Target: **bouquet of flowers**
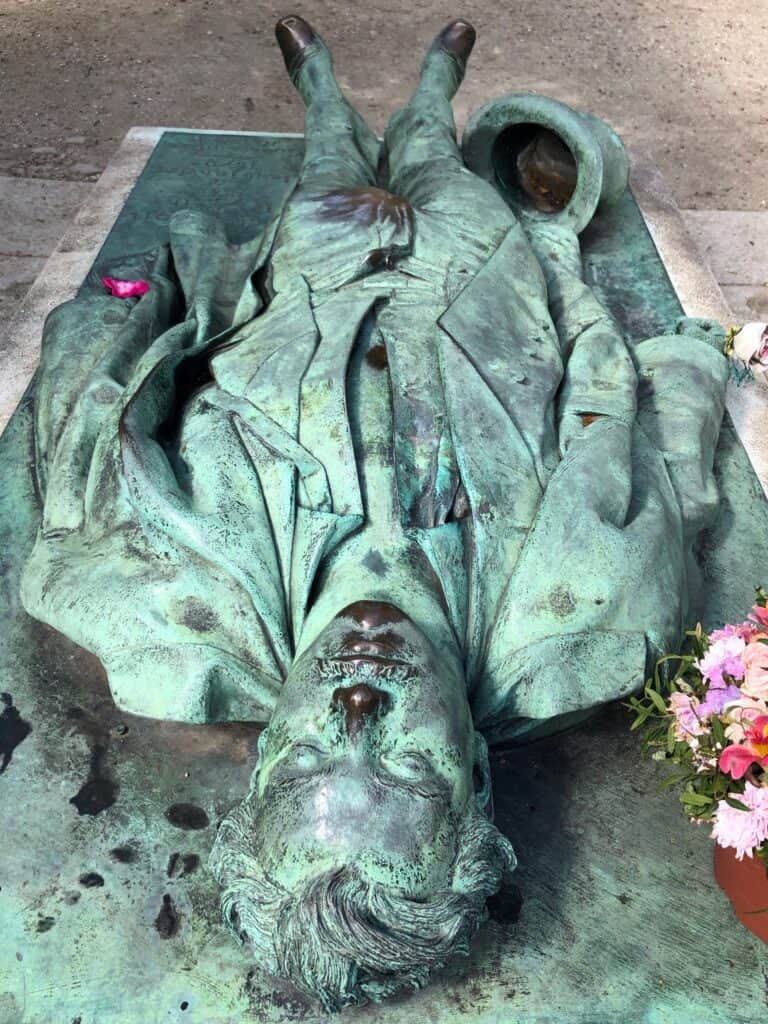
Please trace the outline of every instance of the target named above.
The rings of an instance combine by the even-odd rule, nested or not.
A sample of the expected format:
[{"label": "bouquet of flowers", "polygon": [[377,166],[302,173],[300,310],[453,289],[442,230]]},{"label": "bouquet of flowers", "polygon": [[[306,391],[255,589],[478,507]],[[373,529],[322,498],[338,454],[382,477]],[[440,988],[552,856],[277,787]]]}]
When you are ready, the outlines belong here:
[{"label": "bouquet of flowers", "polygon": [[768,383],[768,322],[751,322],[739,327],[731,327],[727,333],[723,350],[731,362],[731,375],[737,384],[741,384],[748,380],[755,380],[759,383]]},{"label": "bouquet of flowers", "polygon": [[642,695],[631,699],[629,705],[635,714],[632,728],[643,730],[644,746],[654,750],[653,756],[673,768],[662,788],[680,785],[683,809],[694,822],[711,824],[713,838],[723,847],[734,849],[736,859],[759,857],[768,869],[768,592],[759,587],[755,604],[746,621],[704,634],[700,626],[688,633],[689,653],[668,656],[660,660]]}]

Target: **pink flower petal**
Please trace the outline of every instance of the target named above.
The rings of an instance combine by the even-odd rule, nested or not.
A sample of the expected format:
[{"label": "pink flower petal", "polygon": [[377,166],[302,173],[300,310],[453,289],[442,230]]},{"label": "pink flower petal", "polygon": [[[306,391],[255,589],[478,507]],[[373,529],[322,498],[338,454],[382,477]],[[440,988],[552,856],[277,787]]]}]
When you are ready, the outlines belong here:
[{"label": "pink flower petal", "polygon": [[142,279],[133,281],[116,279],[112,277],[102,277],[102,282],[112,296],[121,298],[138,297],[143,295],[150,290],[150,286],[148,282]]},{"label": "pink flower petal", "polygon": [[755,605],[752,609],[748,618],[764,626],[768,626],[768,608],[765,608],[759,605]]},{"label": "pink flower petal", "polygon": [[719,762],[720,769],[729,774],[736,780],[741,779],[753,763],[759,762],[760,758],[749,747],[738,745],[732,745],[725,748],[720,755]]}]

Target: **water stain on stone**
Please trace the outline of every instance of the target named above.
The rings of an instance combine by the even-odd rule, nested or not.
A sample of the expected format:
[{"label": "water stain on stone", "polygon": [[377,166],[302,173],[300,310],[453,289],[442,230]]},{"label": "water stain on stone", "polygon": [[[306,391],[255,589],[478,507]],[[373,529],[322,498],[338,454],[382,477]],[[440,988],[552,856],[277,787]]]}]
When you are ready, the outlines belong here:
[{"label": "water stain on stone", "polygon": [[106,747],[97,744],[92,750],[88,778],[79,791],[68,801],[76,807],[79,815],[97,815],[114,804],[119,790],[117,782],[104,772],[104,759],[106,752]]},{"label": "water stain on stone", "polygon": [[0,774],[4,773],[11,761],[13,752],[32,730],[31,724],[21,718],[19,710],[14,706],[11,694],[3,691],[0,695],[0,700],[5,707],[0,715]]},{"label": "water stain on stone", "polygon": [[116,847],[109,851],[112,859],[119,863],[130,864],[135,863],[138,858],[138,850],[132,844],[125,844]]},{"label": "water stain on stone", "polygon": [[205,811],[198,806],[190,803],[177,803],[172,805],[166,810],[165,817],[173,826],[186,830],[198,830],[205,829],[209,824],[209,818]]},{"label": "water stain on stone", "polygon": [[106,764],[106,756],[109,746],[109,731],[98,722],[94,720],[80,707],[73,707],[67,710],[67,718],[72,722],[74,731],[80,733],[86,740],[91,750],[88,773],[86,780],[78,792],[68,801],[75,806],[79,815],[97,815],[113,805],[119,792],[119,784],[112,776]]},{"label": "water stain on stone", "polygon": [[514,884],[504,887],[487,901],[487,907],[491,920],[504,924],[511,924],[516,922],[520,916],[523,900],[520,888]]},{"label": "water stain on stone", "polygon": [[155,920],[154,925],[161,938],[166,939],[172,938],[179,933],[181,925],[181,916],[177,910],[170,895],[164,894],[161,908]]},{"label": "water stain on stone", "polygon": [[294,989],[277,979],[271,979],[265,986],[264,979],[255,968],[249,968],[244,983],[244,992],[247,997],[251,1016],[258,1020],[265,1020],[273,1016],[272,1012],[275,1008],[279,1010],[281,1019],[296,1021],[302,1021],[313,1014],[313,1007]]},{"label": "water stain on stone", "polygon": [[170,855],[167,867],[167,875],[169,878],[184,877],[193,874],[197,869],[201,860],[198,855],[192,853],[182,854],[175,852]]},{"label": "water stain on stone", "polygon": [[104,879],[98,872],[87,872],[80,875],[78,880],[81,885],[86,888],[102,887],[104,884]]}]

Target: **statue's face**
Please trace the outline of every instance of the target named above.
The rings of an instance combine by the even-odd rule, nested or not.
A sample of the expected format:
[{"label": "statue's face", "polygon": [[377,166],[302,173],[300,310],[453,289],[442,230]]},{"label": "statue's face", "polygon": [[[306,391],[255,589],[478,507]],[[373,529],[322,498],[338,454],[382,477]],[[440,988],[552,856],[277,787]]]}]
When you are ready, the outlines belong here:
[{"label": "statue's face", "polygon": [[456,827],[473,795],[474,733],[460,665],[455,652],[437,652],[409,619],[392,606],[363,602],[343,611],[293,665],[270,724],[258,781],[259,794],[254,854],[274,879],[290,889],[303,878],[353,863],[367,879],[392,886],[417,896],[443,883],[455,853]]}]

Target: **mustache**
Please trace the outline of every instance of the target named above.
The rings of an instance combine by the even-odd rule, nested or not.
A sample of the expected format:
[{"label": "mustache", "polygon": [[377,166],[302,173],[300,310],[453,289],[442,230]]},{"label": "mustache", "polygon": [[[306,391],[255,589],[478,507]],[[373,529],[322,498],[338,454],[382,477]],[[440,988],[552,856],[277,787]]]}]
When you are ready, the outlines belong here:
[{"label": "mustache", "polygon": [[357,656],[340,658],[320,658],[315,660],[312,667],[312,676],[314,681],[326,683],[341,683],[345,685],[357,683],[380,682],[384,680],[393,683],[405,683],[418,677],[419,673],[415,666],[401,662],[369,656]]}]

